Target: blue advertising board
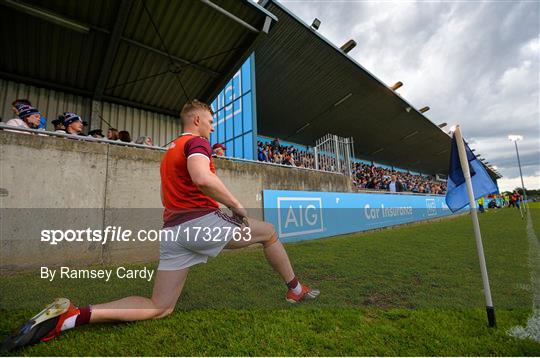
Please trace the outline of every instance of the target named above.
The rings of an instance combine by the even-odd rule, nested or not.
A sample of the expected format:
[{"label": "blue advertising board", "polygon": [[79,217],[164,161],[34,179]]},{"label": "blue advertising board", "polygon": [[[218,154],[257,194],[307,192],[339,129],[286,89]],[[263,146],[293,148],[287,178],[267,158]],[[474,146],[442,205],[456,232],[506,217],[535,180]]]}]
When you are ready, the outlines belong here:
[{"label": "blue advertising board", "polygon": [[225,156],[241,158],[252,160],[256,158],[256,115],[254,61],[254,54],[252,54],[241,67],[241,68],[226,85],[211,104],[211,107],[215,114],[214,119],[215,130],[210,137],[210,144],[221,143],[226,146]]},{"label": "blue advertising board", "polygon": [[313,239],[362,231],[418,221],[452,215],[446,204],[444,196],[357,193],[356,193],[263,190],[264,219],[274,224],[280,238],[286,242]]}]

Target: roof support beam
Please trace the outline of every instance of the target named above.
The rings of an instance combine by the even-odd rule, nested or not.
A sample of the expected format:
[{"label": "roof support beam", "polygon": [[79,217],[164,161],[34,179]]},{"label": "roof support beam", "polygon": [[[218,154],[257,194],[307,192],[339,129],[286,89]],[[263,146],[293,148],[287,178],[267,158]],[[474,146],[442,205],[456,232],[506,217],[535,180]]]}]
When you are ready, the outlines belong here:
[{"label": "roof support beam", "polygon": [[18,82],[26,83],[32,85],[45,88],[50,88],[59,91],[66,92],[70,94],[78,95],[86,97],[92,96],[93,92],[85,89],[77,88],[48,81],[40,80],[34,77],[30,76],[25,76],[3,71],[0,71],[0,78],[13,81]]},{"label": "roof support beam", "polygon": [[[94,92],[87,90],[73,87],[59,84],[47,81],[40,80],[30,76],[23,76],[1,71],[0,72],[0,78],[25,83],[39,87],[48,88],[55,90],[88,98],[92,98]],[[179,113],[178,112],[169,110],[162,108],[144,104],[139,102],[132,101],[104,95],[102,101],[110,102],[158,113],[178,117]]]},{"label": "roof support beam", "polygon": [[214,78],[221,77],[221,73],[215,71],[211,69],[201,65],[194,63],[190,61],[173,55],[169,55],[165,52],[150,46],[144,44],[134,40],[122,37],[122,41],[126,42],[132,45],[169,59],[171,59],[175,62],[183,66],[191,67],[197,70],[205,73],[209,75]]},{"label": "roof support beam", "polygon": [[102,98],[105,87],[107,84],[112,68],[113,62],[116,56],[122,35],[122,34],[127,23],[128,16],[131,10],[133,4],[133,0],[122,0],[119,7],[118,12],[109,41],[108,45],[101,68],[94,93],[94,100],[98,101]]},{"label": "roof support beam", "polygon": [[241,25],[253,32],[257,34],[260,32],[260,31],[241,19],[224,9],[208,0],[199,0],[203,3],[226,16]]}]

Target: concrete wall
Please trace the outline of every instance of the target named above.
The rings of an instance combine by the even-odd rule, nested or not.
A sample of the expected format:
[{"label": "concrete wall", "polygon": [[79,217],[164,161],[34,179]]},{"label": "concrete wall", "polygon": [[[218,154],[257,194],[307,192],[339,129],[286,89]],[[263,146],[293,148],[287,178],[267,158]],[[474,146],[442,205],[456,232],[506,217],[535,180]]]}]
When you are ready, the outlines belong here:
[{"label": "concrete wall", "polygon": [[[2,211],[0,230],[0,271],[11,271],[48,265],[85,265],[95,263],[116,264],[132,262],[143,262],[158,259],[158,244],[154,242],[110,242],[104,245],[96,242],[75,242],[52,245],[40,241],[42,229],[102,229],[110,225],[130,229],[149,228],[160,229],[162,210],[159,190],[160,186],[159,165],[164,151],[134,148],[60,138],[4,132],[0,131],[0,206]],[[349,192],[351,188],[349,179],[342,175],[308,170],[221,159],[216,159],[215,163],[219,175],[225,184],[250,211],[251,216],[262,218],[262,189],[270,189]]]}]

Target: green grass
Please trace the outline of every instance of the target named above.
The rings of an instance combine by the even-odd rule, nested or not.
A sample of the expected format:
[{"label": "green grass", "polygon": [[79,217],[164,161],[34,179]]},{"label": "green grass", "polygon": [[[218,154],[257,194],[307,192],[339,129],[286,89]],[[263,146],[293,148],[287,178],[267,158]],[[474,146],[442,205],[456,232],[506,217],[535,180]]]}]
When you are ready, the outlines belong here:
[{"label": "green grass", "polygon": [[[470,216],[374,232],[288,244],[287,249],[299,278],[322,290],[320,300],[291,307],[284,300],[285,287],[265,262],[262,250],[253,249],[224,253],[207,264],[195,266],[191,271],[175,312],[169,318],[145,322],[94,325],[71,330],[50,342],[29,347],[16,353],[24,355],[262,355],[419,355],[540,356],[540,345],[530,340],[517,340],[505,333],[513,326],[526,324],[532,305],[526,224],[516,209],[488,210],[480,219],[498,326],[492,329],[487,327],[480,273]],[[0,336],[4,335],[57,295],[69,297],[79,305],[97,303],[130,295],[150,295],[153,283],[133,280],[115,280],[107,283],[96,280],[46,282],[34,272],[25,275],[5,276],[0,279]],[[536,208],[530,211],[536,226],[540,218],[540,211]]]}]

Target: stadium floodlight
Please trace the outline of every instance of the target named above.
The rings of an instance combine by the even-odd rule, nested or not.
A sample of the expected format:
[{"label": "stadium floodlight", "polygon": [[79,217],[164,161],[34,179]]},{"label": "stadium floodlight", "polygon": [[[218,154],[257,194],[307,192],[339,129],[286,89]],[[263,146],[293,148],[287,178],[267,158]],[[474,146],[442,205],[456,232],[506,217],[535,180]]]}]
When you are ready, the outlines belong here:
[{"label": "stadium floodlight", "polygon": [[21,12],[64,27],[85,34],[89,33],[90,28],[75,22],[67,18],[61,16],[55,13],[33,6],[29,5],[19,2],[11,0],[3,0],[2,3],[9,7]]},{"label": "stadium floodlight", "polygon": [[427,112],[430,108],[429,106],[426,106],[422,108],[418,111],[421,113]]},{"label": "stadium floodlight", "polygon": [[493,164],[492,169],[496,171],[498,168],[498,167],[494,165]]},{"label": "stadium floodlight", "polygon": [[[510,135],[509,134],[508,139],[514,142],[515,146],[518,163],[523,193],[525,202],[527,201],[526,192],[523,179],[522,170],[520,162],[520,158],[518,148],[517,142],[521,140],[523,140],[523,136],[519,135]],[[523,205],[524,208],[526,208],[526,205]]]},{"label": "stadium floodlight", "polygon": [[456,125],[454,125],[450,127],[450,132],[448,133],[454,133],[456,129]]},{"label": "stadium floodlight", "polygon": [[334,104],[333,106],[336,107],[340,105],[352,96],[352,93],[349,93],[335,103]]},{"label": "stadium floodlight", "polygon": [[311,26],[313,29],[318,30],[320,25],[321,25],[321,21],[317,18],[315,18],[312,23]]},{"label": "stadium floodlight", "polygon": [[442,129],[443,128],[448,125],[446,124],[448,123],[444,122],[438,125],[438,127]]},{"label": "stadium floodlight", "polygon": [[401,81],[397,81],[399,82],[396,82],[393,86],[389,87],[390,89],[394,91],[403,86],[403,83]]},{"label": "stadium floodlight", "polygon": [[357,44],[354,40],[350,39],[350,40],[345,43],[345,44],[340,47],[341,50],[347,54],[348,53],[354,48],[355,48]]},{"label": "stadium floodlight", "polygon": [[471,149],[472,152],[476,151],[476,149]]}]

